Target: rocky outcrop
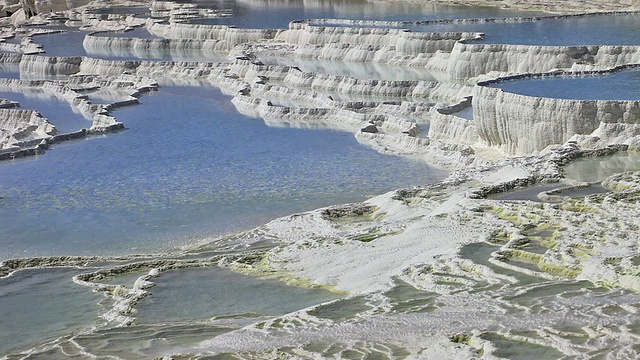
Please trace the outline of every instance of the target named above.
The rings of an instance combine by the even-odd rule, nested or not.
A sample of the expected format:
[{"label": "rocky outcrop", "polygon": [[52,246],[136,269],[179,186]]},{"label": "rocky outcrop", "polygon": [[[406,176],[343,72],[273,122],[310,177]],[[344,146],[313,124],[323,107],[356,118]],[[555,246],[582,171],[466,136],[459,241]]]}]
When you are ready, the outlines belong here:
[{"label": "rocky outcrop", "polygon": [[89,12],[81,12],[76,16],[76,20],[83,30],[104,31],[124,31],[129,30],[134,27],[138,27],[143,26],[147,23],[146,19],[124,14],[106,14],[96,15]]},{"label": "rocky outcrop", "polygon": [[306,73],[290,69],[282,81],[290,86],[313,89],[314,91],[363,95],[375,97],[398,98],[410,98],[415,101],[428,101],[457,102],[472,93],[472,87],[460,84],[444,83],[432,81],[403,81],[360,79],[351,77],[312,73]]},{"label": "rocky outcrop", "polygon": [[423,137],[403,136],[398,134],[378,133],[372,133],[360,131],[355,135],[358,142],[371,147],[381,153],[399,155],[422,158],[432,165],[451,169],[462,168],[475,164],[481,164],[482,162],[471,157],[474,153],[473,149],[467,145],[450,143]]},{"label": "rocky outcrop", "polygon": [[85,74],[91,74],[107,76],[117,76],[124,73],[135,73],[136,69],[141,65],[142,61],[118,61],[89,58],[84,58],[79,65],[78,72]]},{"label": "rocky outcrop", "polygon": [[270,100],[280,105],[299,107],[324,107],[326,108],[334,106],[334,102],[330,96],[311,90],[306,90],[277,85],[253,83],[250,92],[252,96]]},{"label": "rocky outcrop", "polygon": [[167,18],[172,22],[176,22],[183,21],[187,19],[198,18],[213,18],[228,17],[233,15],[233,9],[221,9],[199,8],[198,4],[190,3],[180,3],[172,1],[163,1],[153,0],[150,5],[151,15],[155,18]]},{"label": "rocky outcrop", "polygon": [[19,0],[19,2],[22,8],[24,14],[27,19],[31,17],[37,15],[38,11],[36,8],[36,1],[34,0]]},{"label": "rocky outcrop", "polygon": [[311,26],[303,22],[291,22],[289,29],[240,29],[226,26],[200,25],[175,23],[165,24],[148,20],[147,27],[152,34],[166,38],[169,42],[145,41],[146,45],[141,42],[131,42],[127,44],[121,40],[115,40],[102,46],[93,43],[94,39],[84,45],[96,50],[126,46],[130,48],[161,47],[179,49],[196,49],[226,51],[249,52],[258,54],[262,57],[294,56],[300,58],[309,58],[355,62],[372,62],[414,66],[426,66],[430,58],[442,53],[450,53],[459,40],[481,39],[482,34],[465,32],[444,33],[413,32],[400,29],[334,27]]},{"label": "rocky outcrop", "polygon": [[14,151],[19,149],[27,144],[36,144],[57,134],[56,128],[45,118],[41,114],[34,110],[8,109],[0,109],[0,152]]},{"label": "rocky outcrop", "polygon": [[431,108],[435,106],[435,104],[428,102],[415,102],[408,100],[406,101],[384,101],[380,102],[372,101],[348,101],[341,103],[334,103],[334,106],[341,108],[348,109],[352,111],[370,113],[374,113],[382,115],[391,115],[413,121],[414,122],[422,124],[428,124],[430,117],[429,113]]},{"label": "rocky outcrop", "polygon": [[462,118],[457,116],[445,114],[434,108],[433,107],[429,113],[430,117],[430,123],[428,136],[432,139],[440,140],[447,143],[451,143],[469,145],[477,145],[480,143],[480,139],[477,127],[475,121]]},{"label": "rocky outcrop", "polygon": [[14,53],[0,53],[0,64],[19,64],[21,61],[23,56],[22,54]]},{"label": "rocky outcrop", "polygon": [[405,132],[417,135],[420,131],[416,124],[389,116],[370,114],[361,114],[346,110],[333,108],[311,108],[276,106],[271,101],[260,98],[238,95],[231,100],[241,114],[264,119],[266,123],[273,126],[286,127],[313,128],[327,128],[352,132],[356,132],[370,124],[375,124],[380,130],[391,132]]},{"label": "rocky outcrop", "polygon": [[[123,129],[124,125],[114,117],[110,115],[110,111],[119,107],[138,103],[137,97],[144,92],[156,89],[158,85],[153,80],[138,76],[123,74],[117,77],[110,78],[93,75],[73,75],[65,82],[39,80],[35,81],[12,79],[0,79],[0,87],[13,91],[20,89],[44,92],[68,103],[77,112],[93,122],[90,127],[69,133],[59,134],[53,125],[43,118],[36,111],[12,109],[18,106],[16,102],[0,101],[1,118],[3,122],[0,126],[0,160],[42,153],[47,149],[49,145],[63,141],[85,137],[89,135]],[[129,96],[107,105],[99,104],[93,104],[84,93],[91,92],[99,89],[114,89]]]},{"label": "rocky outcrop", "polygon": [[[36,54],[44,52],[41,46],[32,41],[31,36],[22,38],[21,43],[0,42],[0,49],[4,51],[12,53],[27,54]],[[12,38],[16,36],[12,32],[8,38]],[[9,55],[4,53],[1,55]]]}]

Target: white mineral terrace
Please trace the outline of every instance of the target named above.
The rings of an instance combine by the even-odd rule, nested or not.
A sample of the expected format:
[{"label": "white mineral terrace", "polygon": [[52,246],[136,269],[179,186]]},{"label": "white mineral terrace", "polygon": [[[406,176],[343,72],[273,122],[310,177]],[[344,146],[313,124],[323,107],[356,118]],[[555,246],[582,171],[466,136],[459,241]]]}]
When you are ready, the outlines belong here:
[{"label": "white mineral terrace", "polygon": [[[141,25],[164,40],[86,35],[84,48],[202,50],[224,52],[227,62],[194,62],[102,59],[87,57],[51,57],[36,53],[37,36],[24,38],[21,46],[4,46],[0,64],[18,64],[21,75],[53,80],[0,79],[0,88],[41,89],[60,98],[93,122],[78,134],[62,134],[36,110],[21,110],[13,101],[0,102],[0,159],[45,153],[51,143],[125,128],[110,111],[119,106],[135,104],[145,92],[157,90],[159,78],[188,83],[211,83],[230,96],[237,111],[276,126],[336,129],[353,133],[359,142],[384,153],[408,156],[454,171],[444,182],[389,192],[356,204],[339,205],[287,216],[242,233],[210,240],[167,254],[16,259],[0,262],[0,278],[27,268],[84,267],[88,273],[75,276],[73,281],[108,296],[101,324],[85,332],[70,335],[30,350],[33,356],[61,358],[70,354],[83,358],[123,358],[233,354],[239,358],[364,358],[378,354],[387,358],[510,358],[505,348],[537,358],[639,358],[640,224],[640,172],[626,172],[588,183],[566,178],[562,167],[576,160],[640,150],[640,100],[568,100],[520,95],[486,86],[505,77],[547,76],[587,71],[591,76],[640,63],[640,46],[545,46],[475,44],[481,33],[415,33],[398,29],[366,27],[372,22],[352,20],[338,28],[295,21],[286,29],[248,29],[167,21],[204,13],[169,1],[152,1],[151,8],[165,19],[140,19],[129,15],[101,17],[87,14],[85,6],[54,14],[90,31],[119,30]],[[277,317],[252,319],[217,318],[195,323],[137,325],[135,304],[151,294],[155,279],[180,268],[224,267],[256,277],[276,279],[293,285],[329,289],[342,298]],[[261,60],[276,57],[386,64],[447,73],[448,81],[366,79],[304,71],[297,67],[267,65]],[[638,1],[575,1],[508,1],[510,6],[551,10],[637,10]],[[551,191],[537,196],[548,201],[491,199],[493,195],[541,184],[587,190],[600,184],[607,192],[574,197]],[[17,35],[23,22],[46,22],[54,15],[42,13],[28,20],[18,10],[2,30],[6,38]],[[117,91],[112,104],[92,105],[87,93]],[[133,285],[113,284],[106,280],[142,272]],[[455,115],[473,106],[473,119]],[[487,4],[483,1],[463,1],[467,4]]]},{"label": "white mineral terrace", "polygon": [[507,153],[516,155],[535,154],[552,144],[564,143],[569,140],[575,140],[584,148],[596,148],[612,144],[625,144],[636,151],[640,142],[638,135],[638,125],[640,121],[640,101],[588,100],[577,100],[542,98],[504,92],[500,89],[484,87],[477,87],[473,96],[474,117],[480,138]]}]

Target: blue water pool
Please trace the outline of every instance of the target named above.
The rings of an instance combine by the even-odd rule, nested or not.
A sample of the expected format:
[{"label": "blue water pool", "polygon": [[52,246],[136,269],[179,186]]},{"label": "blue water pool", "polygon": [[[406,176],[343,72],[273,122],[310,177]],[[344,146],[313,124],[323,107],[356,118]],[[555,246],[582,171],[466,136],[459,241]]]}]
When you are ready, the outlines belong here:
[{"label": "blue water pool", "polygon": [[21,109],[30,110],[36,110],[39,112],[53,124],[54,124],[60,133],[66,133],[75,132],[84,128],[90,128],[92,125],[92,120],[87,118],[72,108],[70,103],[60,97],[55,96],[54,94],[35,89],[24,90],[20,92],[13,91],[9,91],[5,88],[0,88],[0,98],[19,102]]},{"label": "blue water pool", "polygon": [[530,96],[555,98],[581,100],[640,100],[640,70],[626,70],[610,75],[567,76],[549,77],[518,80],[501,83],[491,86],[502,89],[507,92]]},{"label": "blue water pool", "polygon": [[380,154],[357,143],[353,134],[327,130],[311,130],[267,127],[261,120],[248,118],[236,112],[230,101],[215,88],[199,87],[162,87],[160,91],[141,98],[141,105],[128,107],[113,114],[128,127],[125,131],[57,145],[43,156],[0,163],[0,259],[51,254],[111,254],[155,252],[190,243],[203,237],[249,228],[279,216],[337,203],[363,200],[368,195],[378,194],[400,187],[429,183],[442,179],[445,173],[404,158]]},{"label": "blue water pool", "polygon": [[457,32],[464,31],[485,33],[487,37],[481,42],[493,44],[542,45],[549,46],[600,45],[640,45],[640,14],[626,14],[608,15],[604,14],[584,17],[551,18],[535,21],[526,21],[506,22],[502,21],[492,22],[434,24],[420,26],[406,26],[406,28],[416,31],[441,32]]},{"label": "blue water pool", "polygon": [[232,9],[233,17],[191,20],[190,23],[232,25],[243,28],[287,28],[291,20],[332,18],[343,19],[389,20],[396,21],[472,18],[520,16],[533,14],[528,12],[499,9],[495,7],[475,7],[426,4],[415,2],[374,2],[363,0],[322,0],[311,3],[307,1],[280,1],[276,0],[260,1],[245,1],[225,0],[221,1],[188,1],[206,8],[223,9]]}]

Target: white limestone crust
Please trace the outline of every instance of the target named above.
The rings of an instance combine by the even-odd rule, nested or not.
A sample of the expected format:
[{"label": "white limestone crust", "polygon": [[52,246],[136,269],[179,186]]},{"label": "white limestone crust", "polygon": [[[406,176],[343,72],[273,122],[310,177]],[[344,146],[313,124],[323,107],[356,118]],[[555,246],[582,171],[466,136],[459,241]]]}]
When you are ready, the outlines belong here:
[{"label": "white limestone crust", "polygon": [[474,117],[480,138],[491,147],[495,147],[511,155],[523,155],[534,154],[553,144],[563,144],[575,135],[597,135],[606,143],[620,140],[621,136],[628,139],[636,137],[638,133],[633,133],[640,121],[640,101],[578,100],[558,99],[534,97],[505,92],[501,89],[479,86],[475,91],[473,101]]},{"label": "white limestone crust", "polygon": [[8,109],[0,109],[0,151],[18,150],[26,143],[36,143],[48,139],[57,134],[57,128],[41,115],[41,114],[34,110]]},{"label": "white limestone crust", "polygon": [[582,70],[590,69],[594,70],[614,67],[627,64],[640,63],[640,46],[540,46],[520,45],[480,44],[457,42],[450,53],[446,64],[447,74],[453,79],[459,79],[463,80],[475,78],[481,75],[491,73],[507,74],[528,73],[539,73],[559,69],[571,69],[576,67]]}]

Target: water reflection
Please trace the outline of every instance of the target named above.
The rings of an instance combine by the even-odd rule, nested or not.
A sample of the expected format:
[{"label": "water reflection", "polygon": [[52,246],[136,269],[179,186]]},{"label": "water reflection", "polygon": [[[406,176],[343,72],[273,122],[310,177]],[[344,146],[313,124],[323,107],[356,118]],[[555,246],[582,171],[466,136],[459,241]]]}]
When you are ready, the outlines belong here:
[{"label": "water reflection", "polygon": [[291,20],[327,18],[350,19],[399,20],[415,20],[469,18],[514,16],[532,14],[528,12],[499,9],[495,7],[479,7],[453,6],[395,1],[388,2],[380,1],[373,2],[365,0],[267,0],[224,0],[220,1],[189,1],[197,4],[202,7],[217,9],[233,9],[233,17],[214,19],[200,19],[188,21],[192,23],[234,25],[241,28],[287,28]]},{"label": "water reflection", "polygon": [[92,121],[81,114],[77,113],[65,99],[43,91],[35,89],[29,90],[23,90],[19,92],[7,91],[8,90],[0,87],[0,98],[19,102],[21,109],[30,110],[36,110],[39,112],[52,123],[54,124],[60,133],[68,133],[77,131],[84,128],[91,128]]},{"label": "water reflection", "polygon": [[33,42],[42,45],[46,56],[84,56],[86,53],[82,44],[84,38],[90,31],[83,31],[78,28],[68,27],[70,28],[64,27],[64,33],[45,34],[41,35],[33,36]]},{"label": "water reflection", "polygon": [[619,173],[631,171],[636,171],[640,170],[640,154],[636,153],[619,152],[613,155],[604,157],[585,158],[577,159],[564,167],[565,175],[567,178],[585,182],[590,182],[601,181],[610,176]]},{"label": "water reflection", "polygon": [[94,46],[87,45],[85,48],[87,56],[103,59],[114,60],[148,60],[171,61],[228,62],[227,54],[215,51],[192,49],[153,48],[133,47],[128,47],[118,48],[114,47]]},{"label": "water reflection", "polygon": [[507,192],[501,193],[496,194],[489,197],[490,199],[497,200],[524,200],[537,202],[541,201],[538,196],[540,193],[553,190],[562,187],[562,185],[556,184],[552,184],[548,185],[538,185],[524,188],[520,189],[515,189]]}]

